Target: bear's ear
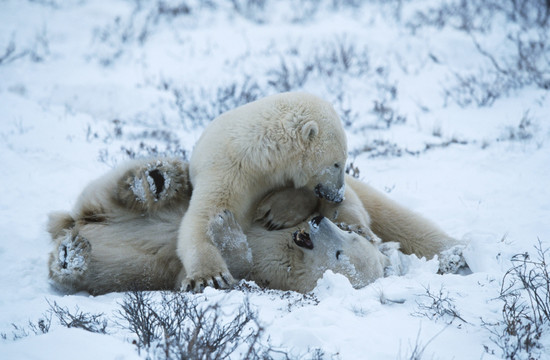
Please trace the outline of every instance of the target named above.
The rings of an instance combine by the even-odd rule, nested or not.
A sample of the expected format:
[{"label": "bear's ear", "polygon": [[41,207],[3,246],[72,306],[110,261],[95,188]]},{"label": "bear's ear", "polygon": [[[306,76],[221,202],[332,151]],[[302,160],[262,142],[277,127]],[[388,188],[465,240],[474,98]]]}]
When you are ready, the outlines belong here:
[{"label": "bear's ear", "polygon": [[307,142],[313,140],[317,135],[319,131],[318,124],[314,121],[310,121],[303,125],[303,126],[301,130],[302,136],[303,141]]}]

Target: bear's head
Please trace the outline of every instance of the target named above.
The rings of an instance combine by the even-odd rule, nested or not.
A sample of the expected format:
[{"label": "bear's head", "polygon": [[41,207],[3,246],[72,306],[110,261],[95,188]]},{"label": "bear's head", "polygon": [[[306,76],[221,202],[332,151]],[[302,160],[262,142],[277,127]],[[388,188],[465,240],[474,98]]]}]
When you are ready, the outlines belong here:
[{"label": "bear's head", "polygon": [[299,168],[295,170],[294,187],[305,187],[312,190],[317,196],[326,200],[339,203],[344,199],[345,185],[344,179],[345,175],[345,165],[347,157],[347,140],[341,121],[331,104],[318,98],[311,96],[308,103],[307,112],[302,118],[299,129],[298,140],[301,144],[302,151],[301,158],[297,164]]},{"label": "bear's head", "polygon": [[301,261],[299,274],[302,285],[309,290],[313,289],[318,279],[322,277],[326,269],[341,274],[348,278],[353,287],[358,288],[363,287],[384,275],[386,267],[391,266],[389,258],[375,245],[356,233],[345,231],[337,227],[333,222],[322,216],[316,216],[309,221],[309,233],[303,230],[297,231],[293,234],[294,243],[302,249],[303,255]]}]

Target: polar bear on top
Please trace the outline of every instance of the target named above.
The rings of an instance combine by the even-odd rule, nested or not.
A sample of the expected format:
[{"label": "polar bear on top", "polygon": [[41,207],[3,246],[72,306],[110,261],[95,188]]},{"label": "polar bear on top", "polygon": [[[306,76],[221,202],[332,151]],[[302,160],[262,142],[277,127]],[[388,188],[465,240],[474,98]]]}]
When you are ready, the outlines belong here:
[{"label": "polar bear on top", "polygon": [[179,278],[184,289],[198,290],[207,285],[226,287],[234,281],[232,276],[217,246],[220,240],[212,238],[214,233],[208,229],[212,218],[229,211],[244,233],[251,225],[255,210],[252,206],[271,191],[284,187],[303,188],[330,202],[338,203],[343,200],[345,191],[344,168],[347,156],[347,141],[341,122],[331,104],[313,95],[302,93],[283,93],[261,99],[222,114],[208,125],[195,147],[190,161],[189,170],[193,191],[188,210],[182,220],[177,241],[177,253],[184,266]]}]

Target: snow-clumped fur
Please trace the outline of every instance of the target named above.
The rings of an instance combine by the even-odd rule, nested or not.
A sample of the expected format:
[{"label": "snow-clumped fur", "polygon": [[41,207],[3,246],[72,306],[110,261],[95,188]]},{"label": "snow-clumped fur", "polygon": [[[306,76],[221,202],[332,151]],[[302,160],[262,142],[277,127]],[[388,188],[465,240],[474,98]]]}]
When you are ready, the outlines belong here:
[{"label": "snow-clumped fur", "polygon": [[181,275],[182,287],[197,289],[201,286],[214,281],[223,286],[229,285],[233,279],[219,251],[214,245],[217,240],[208,236],[207,229],[210,219],[225,211],[230,211],[245,232],[251,225],[252,205],[256,203],[269,191],[286,186],[297,188],[304,187],[321,197],[334,202],[342,201],[344,182],[344,170],[347,154],[347,141],[339,118],[331,104],[315,96],[304,93],[284,93],[267,97],[224,113],[209,124],[195,146],[190,162],[190,179],[194,189],[188,211],[183,219],[177,244],[178,254],[184,265],[186,276]]},{"label": "snow-clumped fur", "polygon": [[[54,243],[54,248],[50,255],[49,270],[50,278],[55,286],[66,292],[85,291],[95,294],[117,291],[136,290],[174,289],[179,287],[178,274],[184,271],[175,250],[180,223],[188,208],[190,193],[187,164],[175,159],[152,159],[130,162],[92,182],[84,189],[71,213],[54,212],[50,216],[49,231]],[[306,214],[306,219],[297,220],[297,225],[278,230],[267,230],[264,219],[258,217],[244,233],[231,212],[225,211],[211,218],[206,230],[235,278],[251,280],[267,288],[305,292],[311,291],[327,270],[346,276],[355,288],[363,287],[387,273],[400,274],[400,258],[396,254],[398,246],[381,244],[377,236],[353,224],[354,218],[339,217],[342,222],[339,226],[314,210]],[[405,234],[417,240],[426,233],[420,232],[416,237],[406,228],[418,225],[419,216],[404,208],[394,211],[395,204],[380,194],[375,195],[369,186],[360,182],[348,182],[360,193],[366,205],[372,200],[382,211],[374,213],[373,223],[390,225],[394,222],[401,224],[392,228],[393,234],[386,240],[398,240],[413,253],[417,247],[420,253],[431,245],[421,246],[416,241],[407,246]],[[285,214],[303,214],[303,209],[314,209],[311,204],[321,201],[310,192],[289,188],[271,193],[254,206],[261,210],[268,208],[277,217],[277,209],[285,209]],[[440,231],[435,243],[449,249],[455,242]],[[338,207],[344,211],[350,204],[356,211],[358,204],[347,198]],[[438,228],[422,222],[435,234]],[[221,284],[213,281],[206,284],[218,288]],[[387,219],[378,219],[380,215],[392,215]],[[147,179],[154,173],[155,184]],[[170,191],[165,184],[170,184],[176,191]],[[387,233],[379,232],[383,239]],[[354,191],[348,186],[347,193]],[[434,239],[424,238],[428,243]],[[315,208],[324,209],[316,204]],[[295,196],[300,192],[302,197]]]}]

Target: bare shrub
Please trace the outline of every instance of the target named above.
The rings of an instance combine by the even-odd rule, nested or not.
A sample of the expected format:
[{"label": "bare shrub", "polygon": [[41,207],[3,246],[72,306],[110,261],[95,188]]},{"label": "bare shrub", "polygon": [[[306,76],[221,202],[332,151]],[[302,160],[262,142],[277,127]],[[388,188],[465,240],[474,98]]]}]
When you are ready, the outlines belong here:
[{"label": "bare shrub", "polygon": [[268,83],[272,88],[278,92],[286,92],[299,89],[305,84],[314,67],[313,64],[306,62],[302,63],[296,62],[291,63],[283,58],[282,57],[278,68],[271,69],[267,73],[268,79],[269,77]]},{"label": "bare shrub", "polygon": [[35,36],[31,44],[23,47],[19,52],[15,40],[15,34],[11,38],[4,50],[0,50],[0,65],[2,65],[10,63],[20,59],[27,58],[34,62],[43,62],[50,54],[50,42],[48,32],[46,27],[43,27],[40,31],[36,32]]},{"label": "bare shrub", "polygon": [[221,114],[232,109],[256,100],[265,95],[256,82],[247,77],[242,81],[235,81],[231,83],[217,87],[212,90],[201,89],[200,91],[196,92],[186,88],[176,88],[167,83],[163,85],[167,90],[172,92],[179,115],[186,129],[192,129],[202,127]]},{"label": "bare shrub", "polygon": [[380,100],[382,101],[375,100],[373,105],[372,112],[376,117],[378,122],[382,124],[388,129],[393,125],[398,124],[402,124],[406,122],[406,116],[398,114],[393,108],[389,106],[385,100]]},{"label": "bare shrub", "polygon": [[147,351],[149,358],[157,359],[225,359],[232,355],[248,359],[261,359],[270,358],[270,353],[275,350],[260,343],[263,328],[258,322],[256,313],[250,309],[248,302],[243,303],[232,315],[225,314],[219,304],[206,304],[186,293],[180,292],[163,292],[159,301],[153,300],[151,293],[139,292],[129,292],[121,305],[119,317],[127,323],[121,325],[128,329],[137,336],[136,344],[138,349]]},{"label": "bare shrub", "polygon": [[265,22],[265,15],[266,17],[265,9],[267,0],[231,0],[231,2],[235,11],[245,18],[249,20],[260,24]]},{"label": "bare shrub", "polygon": [[472,104],[481,107],[491,106],[497,99],[507,94],[511,88],[515,88],[518,86],[507,81],[508,79],[499,74],[494,72],[491,73],[481,70],[476,73],[464,75],[455,72],[455,84],[444,89],[444,95],[446,104],[450,99],[458,105],[462,107],[466,107]]},{"label": "bare shrub", "polygon": [[524,113],[518,125],[515,127],[510,126],[505,129],[505,133],[503,135],[499,140],[518,141],[526,141],[531,140],[538,129],[538,127],[531,116],[529,110],[524,112]]},{"label": "bare shrub", "polygon": [[73,311],[60,306],[55,302],[47,301],[49,308],[36,322],[29,321],[26,326],[12,324],[13,330],[11,335],[4,333],[0,334],[0,338],[7,340],[17,340],[32,335],[37,335],[49,333],[52,323],[52,318],[55,317],[60,325],[69,328],[77,328],[96,333],[107,334],[107,329],[108,323],[103,314],[92,314],[81,311],[78,307]]},{"label": "bare shrub", "polygon": [[[499,298],[503,302],[502,315],[502,320],[495,323],[483,322],[483,326],[491,333],[490,339],[502,352],[503,357],[510,360],[527,358],[532,359],[537,358],[541,355],[542,347],[541,338],[550,331],[550,269],[546,257],[549,249],[543,249],[540,238],[536,247],[536,258],[532,258],[527,252],[513,256],[511,260],[513,265],[504,275]],[[490,351],[488,345],[485,350]]]},{"label": "bare shrub", "polygon": [[444,328],[429,339],[425,343],[421,341],[420,336],[421,338],[421,327],[417,334],[416,339],[414,345],[409,344],[409,349],[404,357],[399,353],[397,358],[400,359],[416,360],[420,360],[424,358],[424,355],[428,347],[431,343],[436,338],[447,328]]},{"label": "bare shrub", "polygon": [[54,300],[53,304],[48,301],[50,308],[49,312],[55,316],[60,324],[61,325],[68,328],[79,328],[90,332],[106,334],[108,323],[103,314],[92,314],[81,311],[78,307],[72,312],[67,308],[60,307]]},{"label": "bare shrub", "polygon": [[[505,1],[489,0],[477,1],[456,0],[448,2],[443,2],[416,13],[406,24],[414,31],[423,26],[430,26],[440,28],[449,26],[466,33],[471,39],[478,52],[488,60],[489,65],[466,74],[455,73],[455,83],[445,87],[445,97],[454,101],[460,106],[464,107],[469,105],[490,106],[497,99],[507,95],[510,91],[534,84],[544,90],[550,89],[550,2],[546,0],[515,0]],[[479,40],[479,35],[490,31],[501,33],[499,47],[507,51],[498,53],[490,48],[495,43],[494,39],[488,44],[482,44]]]},{"label": "bare shrub", "polygon": [[0,333],[0,338],[7,340],[12,340],[14,341],[28,336],[32,334],[36,335],[45,334],[49,332],[51,324],[51,320],[52,316],[51,312],[49,312],[35,322],[29,321],[27,326],[22,326],[11,323],[13,328],[12,332],[9,336],[7,333]]},{"label": "bare shrub", "polygon": [[357,49],[355,44],[346,37],[337,37],[332,41],[322,44],[316,51],[314,58],[313,65],[317,73],[322,76],[330,77],[343,74],[343,73],[355,76],[359,76],[368,72],[370,68],[369,56],[366,48]]},{"label": "bare shrub", "polygon": [[346,165],[345,172],[354,178],[358,179],[360,175],[360,169],[356,166],[355,166],[353,161]]},{"label": "bare shrub", "polygon": [[26,52],[25,51],[17,53],[16,52],[17,47],[16,46],[15,41],[13,35],[12,37],[0,55],[0,65],[9,63],[17,59],[25,56]]},{"label": "bare shrub", "polygon": [[450,297],[448,292],[446,292],[442,286],[438,292],[432,292],[430,288],[426,286],[424,295],[422,295],[427,301],[417,301],[417,306],[418,310],[411,315],[425,317],[431,320],[439,320],[441,319],[450,325],[457,319],[465,323],[467,323],[460,315],[454,304],[454,300]]},{"label": "bare shrub", "polygon": [[361,154],[366,153],[368,158],[387,157],[399,157],[408,152],[396,144],[387,140],[379,139],[375,139],[369,143],[351,152],[350,156],[356,157]]}]

